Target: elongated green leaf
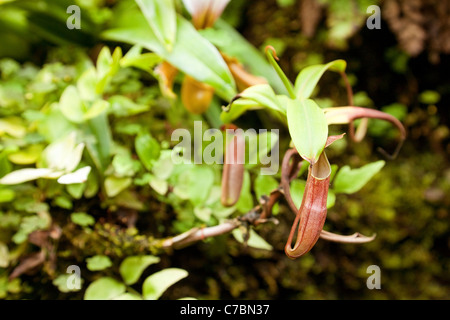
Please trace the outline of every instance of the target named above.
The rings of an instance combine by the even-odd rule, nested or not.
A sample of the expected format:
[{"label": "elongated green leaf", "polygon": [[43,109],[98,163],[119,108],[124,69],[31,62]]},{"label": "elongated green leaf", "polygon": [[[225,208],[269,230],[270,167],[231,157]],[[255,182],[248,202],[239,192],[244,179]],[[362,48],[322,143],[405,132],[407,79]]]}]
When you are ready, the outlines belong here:
[{"label": "elongated green leaf", "polygon": [[295,100],[289,99],[287,106],[287,118],[289,131],[293,142],[297,150],[302,158],[313,164],[317,161],[326,144],[328,133],[328,128],[326,119],[323,111],[314,101],[309,99],[303,100]]},{"label": "elongated green leaf", "polygon": [[54,172],[52,169],[44,168],[26,168],[24,169],[20,169],[12,172],[6,175],[0,180],[0,184],[10,185],[23,183],[24,182],[31,181],[40,178],[46,177]]},{"label": "elongated green leaf", "polygon": [[112,55],[108,47],[104,47],[101,51],[97,60],[97,81],[95,89],[96,94],[101,95],[103,92],[106,86],[112,77],[119,71],[120,61],[122,57],[122,51],[120,47],[117,47],[114,51]]},{"label": "elongated green leaf", "polygon": [[284,113],[286,112],[286,107],[281,104],[280,103],[275,93],[269,84],[259,84],[250,87],[240,93],[238,96],[241,99],[247,99],[255,102],[260,105],[279,112]]},{"label": "elongated green leaf", "polygon": [[182,269],[176,268],[167,268],[151,275],[144,280],[142,291],[144,299],[149,300],[157,300],[164,292],[164,291],[175,283],[184,278],[188,276],[188,272]]},{"label": "elongated green leaf", "polygon": [[136,0],[136,2],[139,6],[152,30],[158,39],[165,47],[169,52],[172,50],[176,34],[176,14],[173,0]]},{"label": "elongated green leaf", "polygon": [[110,300],[115,298],[119,296],[126,291],[126,285],[110,277],[104,277],[99,279],[92,282],[86,290],[84,298],[86,300]]},{"label": "elongated green leaf", "polygon": [[282,115],[286,115],[286,107],[279,95],[276,95],[271,86],[267,84],[259,84],[250,87],[238,94],[232,102],[228,106],[224,108],[221,117],[222,121],[227,123],[237,118],[247,110],[251,110],[260,109],[264,107]]},{"label": "elongated green leaf", "polygon": [[31,145],[26,148],[16,152],[11,153],[7,155],[8,160],[15,164],[26,165],[35,163],[38,160],[43,148],[42,145],[38,144],[36,145]]},{"label": "elongated green leaf", "polygon": [[242,213],[246,213],[254,207],[253,197],[251,191],[251,180],[250,175],[248,170],[244,170],[244,177],[242,185],[241,193],[238,201],[235,205],[236,209]]},{"label": "elongated green leaf", "polygon": [[148,25],[143,15],[138,11],[130,9],[127,13],[127,17],[121,20],[118,28],[108,30],[102,34],[107,39],[137,44],[156,53],[162,58],[180,70],[201,82],[211,85],[215,90],[219,96],[226,100],[230,100],[236,95],[235,82],[224,60],[216,48],[208,41],[200,35],[190,23],[180,16],[177,17],[177,24],[176,39],[172,51],[169,51],[161,44],[152,30]]},{"label": "elongated green leaf", "polygon": [[225,107],[222,108],[224,108],[220,115],[220,119],[225,123],[229,123],[238,118],[244,113],[249,110],[256,110],[264,108],[253,100],[241,99],[239,99],[234,101],[229,106]]},{"label": "elongated green leaf", "polygon": [[271,86],[272,86],[277,93],[283,94],[287,94],[287,90],[274,69],[268,62],[264,54],[260,51],[246,39],[234,28],[222,19],[218,19],[213,27],[216,29],[207,29],[215,31],[215,34],[211,34],[211,41],[221,38],[225,40],[220,43],[214,42],[215,45],[223,52],[232,57],[236,57],[240,61],[247,67],[252,74],[266,78]]},{"label": "elongated green leaf", "polygon": [[308,99],[311,95],[313,91],[323,74],[328,70],[332,71],[341,72],[345,71],[346,67],[346,62],[343,60],[336,60],[323,65],[314,65],[306,67],[299,73],[296,79],[294,91],[297,98],[302,99]]},{"label": "elongated green leaf", "polygon": [[125,68],[126,67],[134,67],[139,68],[148,72],[157,64],[161,62],[162,60],[157,54],[153,53],[141,53],[143,47],[136,45],[130,49],[120,61],[120,66]]},{"label": "elongated green leaf", "polygon": [[155,256],[149,255],[143,256],[129,256],[121,263],[120,268],[120,273],[126,285],[131,285],[137,282],[141,276],[143,271],[152,264],[158,263],[160,260],[160,258]]},{"label": "elongated green leaf", "polygon": [[354,193],[358,191],[377,173],[381,170],[385,163],[382,159],[378,161],[374,162],[357,169],[352,169],[348,166],[342,167],[338,172],[334,180],[334,188],[335,193],[345,193],[349,194]]},{"label": "elongated green leaf", "polygon": [[103,112],[96,117],[88,120],[89,128],[91,132],[95,137],[96,141],[91,147],[95,148],[95,152],[97,153],[98,159],[103,167],[105,167],[109,164],[110,158],[110,150],[112,142],[111,132],[106,112]]}]

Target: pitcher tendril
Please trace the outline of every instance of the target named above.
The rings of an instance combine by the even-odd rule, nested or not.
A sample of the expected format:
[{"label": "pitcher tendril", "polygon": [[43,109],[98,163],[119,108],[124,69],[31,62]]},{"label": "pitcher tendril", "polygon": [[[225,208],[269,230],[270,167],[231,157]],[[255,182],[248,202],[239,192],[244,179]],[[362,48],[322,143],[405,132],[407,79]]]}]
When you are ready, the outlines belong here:
[{"label": "pitcher tendril", "polygon": [[270,63],[274,68],[278,75],[282,81],[289,94],[290,98],[295,99],[296,97],[294,90],[291,83],[276,61],[275,60],[279,61],[279,59],[277,55],[276,56],[276,51],[272,46],[268,45],[265,49],[266,56],[267,56]]}]

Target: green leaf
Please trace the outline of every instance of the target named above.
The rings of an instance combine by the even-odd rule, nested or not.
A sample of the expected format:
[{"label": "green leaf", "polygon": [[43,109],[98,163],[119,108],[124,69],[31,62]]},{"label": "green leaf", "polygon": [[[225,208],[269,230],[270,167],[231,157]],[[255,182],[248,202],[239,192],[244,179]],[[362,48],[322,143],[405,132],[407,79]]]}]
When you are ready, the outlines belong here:
[{"label": "green leaf", "polygon": [[59,107],[63,115],[69,120],[75,123],[82,123],[84,120],[84,110],[83,103],[79,95],[77,88],[73,85],[69,85],[64,91],[61,96],[59,102]]},{"label": "green leaf", "polygon": [[233,101],[229,106],[225,107],[223,107],[223,111],[221,112],[220,117],[221,121],[225,123],[229,123],[236,119],[244,113],[249,110],[256,110],[264,108],[256,102],[252,100],[240,99]]},{"label": "green leaf", "polygon": [[120,66],[124,68],[129,67],[135,67],[143,70],[149,72],[154,66],[162,61],[162,60],[157,54],[153,53],[147,53],[141,54],[142,46],[136,45],[130,49],[120,61]]},{"label": "green leaf", "polygon": [[110,113],[112,113],[118,117],[123,117],[135,115],[150,110],[150,104],[138,104],[133,101],[125,96],[120,95],[116,95],[109,98],[108,101],[110,104]]},{"label": "green leaf", "polygon": [[47,216],[40,216],[36,215],[23,217],[21,221],[19,229],[12,239],[14,243],[19,244],[25,242],[27,239],[29,234],[37,230],[42,230],[48,228],[50,224],[50,219],[47,212]]},{"label": "green leaf", "polygon": [[13,191],[15,190],[2,188],[0,190],[0,203],[10,202],[15,199],[16,193]]},{"label": "green leaf", "polygon": [[231,57],[235,57],[247,67],[252,74],[266,78],[275,91],[281,94],[287,94],[287,91],[283,83],[272,66],[268,62],[265,55],[246,39],[242,34],[223,19],[218,18],[213,28],[216,34],[210,37],[216,39],[221,38],[225,38],[224,36],[217,35],[219,33],[226,35],[226,39],[220,43],[214,43],[221,51]]},{"label": "green leaf", "polygon": [[159,158],[160,152],[160,146],[157,140],[152,137],[149,133],[141,133],[136,137],[135,142],[135,148],[140,160],[144,165],[147,170],[151,170],[154,162]]},{"label": "green leaf", "polygon": [[44,168],[37,168],[39,169],[31,168],[26,168],[24,169],[20,169],[12,172],[6,175],[0,179],[0,184],[10,185],[23,183],[24,182],[31,181],[40,178],[46,178],[54,172],[52,169]]},{"label": "green leaf", "polygon": [[[266,250],[271,250],[274,248],[268,243],[252,229],[250,229],[249,234],[249,239],[248,237],[247,245],[254,248]],[[232,233],[236,240],[241,243],[244,243],[243,235],[241,230],[239,229],[233,229]]]},{"label": "green leaf", "polygon": [[189,198],[191,202],[195,205],[202,205],[206,200],[209,194],[214,182],[214,173],[210,167],[198,165],[194,165],[189,172]]},{"label": "green leaf", "polygon": [[102,94],[106,86],[110,80],[117,72],[119,68],[120,64],[120,60],[122,57],[122,52],[120,47],[117,47],[114,51],[112,57],[109,49],[107,46],[103,47],[98,56],[97,63],[97,82],[95,88],[95,93],[99,95]]},{"label": "green leaf", "polygon": [[103,277],[96,280],[90,284],[85,293],[84,300],[110,300],[115,298],[119,296],[125,292],[126,288],[125,284],[122,283],[110,277]]},{"label": "green leaf", "polygon": [[104,255],[97,255],[86,259],[87,264],[87,268],[91,271],[98,271],[106,269],[112,266],[112,263],[109,257]]},{"label": "green leaf", "polygon": [[44,118],[37,123],[38,127],[38,133],[45,137],[48,141],[52,142],[57,140],[67,135],[72,131],[77,129],[76,125],[74,124],[65,117],[59,109],[59,105],[56,103],[54,103],[51,110],[46,114]]},{"label": "green leaf", "polygon": [[200,220],[204,222],[208,222],[209,221],[212,214],[212,209],[208,207],[195,207],[194,210],[194,215]]},{"label": "green leaf", "polygon": [[258,175],[254,182],[254,188],[256,195],[257,199],[259,199],[264,195],[269,196],[271,192],[272,191],[278,188],[279,183],[278,182],[273,176],[267,175]]},{"label": "green leaf", "polygon": [[329,189],[327,197],[327,203],[326,205],[327,209],[332,208],[335,204],[336,196],[333,190]]},{"label": "green leaf", "polygon": [[221,120],[226,123],[230,122],[238,117],[243,113],[248,110],[261,109],[262,107],[267,108],[283,115],[286,114],[286,108],[280,101],[270,85],[266,84],[259,84],[250,87],[239,93],[227,107],[223,111],[221,115]]},{"label": "green leaf", "polygon": [[21,165],[26,165],[35,163],[38,160],[43,149],[42,145],[38,144],[34,145],[31,145],[24,149],[19,151],[8,154],[8,160],[9,160],[13,163]]},{"label": "green leaf", "polygon": [[104,112],[94,118],[88,120],[89,128],[92,134],[95,138],[95,144],[90,145],[91,151],[95,150],[96,156],[92,152],[91,155],[95,158],[97,158],[101,166],[105,167],[109,164],[110,160],[110,151],[112,143],[111,131],[109,125],[107,114]]},{"label": "green leaf", "polygon": [[8,158],[8,151],[4,150],[0,153],[0,177],[2,177],[11,172],[12,168],[12,165],[9,160],[8,162],[7,156]]},{"label": "green leaf", "polygon": [[119,178],[114,176],[110,176],[105,179],[105,180],[104,184],[106,193],[108,197],[114,197],[127,188],[131,185],[132,181],[132,179],[128,177],[123,178]]},{"label": "green leaf", "polygon": [[244,170],[244,177],[240,196],[238,201],[235,205],[236,209],[240,211],[241,213],[245,213],[252,209],[254,206],[253,199],[251,191],[251,182],[250,175],[248,170]]},{"label": "green leaf", "polygon": [[314,65],[306,67],[299,73],[296,79],[295,84],[294,91],[297,98],[302,99],[308,99],[311,95],[317,84],[324,73],[328,70],[338,72],[344,72],[346,68],[346,62],[343,60],[336,60],[323,65]]},{"label": "green leaf", "polygon": [[77,166],[81,160],[84,148],[84,144],[82,143],[76,145],[76,139],[75,132],[71,132],[71,133],[61,139],[59,139],[47,146],[43,153],[45,157],[47,166],[52,169],[65,171],[70,172],[74,170]]},{"label": "green leaf", "polygon": [[166,195],[167,192],[169,188],[169,185],[167,181],[165,180],[158,179],[157,177],[151,176],[149,183],[149,184],[155,191],[161,195]]},{"label": "green leaf", "polygon": [[275,93],[270,85],[266,84],[260,84],[249,87],[237,95],[241,98],[251,100],[262,106],[266,107],[275,111],[278,111],[284,114],[286,113],[286,108],[282,105],[280,103]]},{"label": "green leaf", "polygon": [[[76,287],[77,286],[70,287],[67,285],[73,275],[71,274],[62,274],[55,278],[52,282],[52,284],[57,287],[60,292],[65,292],[63,293],[71,292],[75,292],[81,290]],[[84,279],[80,278],[80,284],[84,283]]]},{"label": "green leaf", "polygon": [[136,0],[153,32],[161,43],[162,43],[169,52],[172,50],[174,44],[176,33],[176,13],[173,0]]},{"label": "green leaf", "polygon": [[349,194],[354,193],[360,190],[374,175],[380,171],[385,164],[386,161],[380,160],[375,162],[374,162],[357,169],[352,169],[348,166],[343,166],[338,172],[334,180],[334,184],[333,189],[335,193],[345,193]]},{"label": "green leaf", "polygon": [[83,119],[86,120],[91,119],[96,117],[107,110],[108,109],[110,105],[108,101],[102,100],[96,100],[85,113],[83,116]]},{"label": "green leaf", "polygon": [[289,131],[293,142],[297,150],[302,158],[313,164],[318,160],[320,155],[324,148],[328,137],[328,125],[323,111],[314,101],[309,99],[303,100],[295,100],[289,99],[287,106],[287,116]]},{"label": "green leaf", "polygon": [[22,119],[17,117],[5,117],[1,119],[0,120],[0,136],[1,136],[5,133],[6,133],[13,137],[17,138],[21,138],[25,136],[27,132],[27,131]]},{"label": "green leaf", "polygon": [[115,155],[112,161],[112,165],[116,174],[121,177],[128,176],[133,176],[141,167],[140,162],[132,158],[130,154],[127,149],[127,151],[119,153]]},{"label": "green leaf", "polygon": [[59,196],[55,197],[52,203],[52,204],[64,209],[70,210],[73,206],[73,204],[70,198],[65,196]]},{"label": "green leaf", "polygon": [[168,288],[177,282],[184,278],[188,276],[188,272],[182,269],[176,268],[167,268],[151,275],[144,280],[142,291],[144,299],[149,300],[157,300],[164,292]]},{"label": "green leaf", "polygon": [[66,185],[75,184],[80,184],[86,182],[89,174],[91,170],[91,166],[86,166],[79,169],[74,172],[65,174],[58,178],[57,182],[60,184],[68,184]]},{"label": "green leaf", "polygon": [[76,213],[72,213],[70,217],[72,222],[83,227],[85,227],[90,226],[95,224],[95,219],[90,215],[86,213],[82,212],[74,212]]},{"label": "green leaf", "polygon": [[161,180],[165,180],[169,178],[172,173],[174,169],[174,163],[172,159],[172,150],[162,150],[158,159],[154,164],[153,167],[153,173],[155,177]]},{"label": "green leaf", "polygon": [[420,93],[419,97],[419,101],[424,104],[427,104],[432,105],[438,103],[441,99],[441,95],[436,91],[431,90],[427,90]]},{"label": "green leaf", "polygon": [[76,84],[81,101],[93,101],[101,97],[96,93],[97,77],[97,72],[96,67],[92,66],[82,73],[78,80]]},{"label": "green leaf", "polygon": [[113,300],[144,300],[139,295],[126,292],[114,298]]},{"label": "green leaf", "polygon": [[121,264],[119,270],[123,280],[127,285],[131,285],[137,282],[146,268],[152,264],[158,263],[160,260],[160,258],[155,256],[149,255],[143,256],[130,256],[124,259]]},{"label": "green leaf", "polygon": [[177,24],[176,39],[173,48],[170,52],[161,44],[141,13],[130,9],[127,13],[127,17],[121,20],[123,26],[115,29],[108,30],[102,34],[104,37],[111,40],[120,41],[136,44],[154,52],[178,69],[199,81],[211,85],[222,98],[229,101],[236,95],[235,82],[225,62],[217,49],[208,41],[200,35],[190,23],[180,16],[177,17]]}]

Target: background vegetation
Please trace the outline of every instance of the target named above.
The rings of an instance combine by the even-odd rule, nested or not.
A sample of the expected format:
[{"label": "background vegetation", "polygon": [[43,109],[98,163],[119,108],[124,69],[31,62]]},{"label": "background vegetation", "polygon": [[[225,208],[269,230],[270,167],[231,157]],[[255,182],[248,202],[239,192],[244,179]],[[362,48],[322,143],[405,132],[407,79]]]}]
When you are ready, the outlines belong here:
[{"label": "background vegetation", "polygon": [[[269,44],[276,48],[282,67],[292,81],[303,67],[338,59],[347,60],[347,72],[355,94],[355,105],[379,109],[396,116],[407,128],[408,138],[396,160],[386,160],[385,167],[356,194],[337,194],[334,206],[329,209],[325,229],[344,234],[358,231],[367,235],[377,233],[376,240],[366,244],[338,244],[320,240],[310,253],[294,261],[286,257],[283,250],[294,217],[283,202],[277,210],[278,225],[267,223],[256,228],[256,248],[243,245],[238,234],[215,237],[180,249],[161,249],[157,240],[247,212],[275,181],[262,178],[249,169],[241,199],[231,211],[219,205],[221,166],[172,166],[170,159],[170,133],[177,128],[192,128],[193,120],[203,120],[214,128],[224,97],[215,96],[209,111],[201,116],[189,113],[178,99],[169,99],[161,93],[160,78],[151,70],[162,59],[153,54],[140,61],[129,53],[131,45],[105,40],[103,33],[125,16],[128,1],[76,1],[82,10],[82,30],[66,29],[68,1],[0,1],[0,178],[20,168],[42,168],[17,177],[18,185],[0,185],[0,299],[74,299],[104,297],[104,290],[124,298],[176,299],[186,297],[202,299],[446,299],[450,298],[449,279],[450,136],[449,125],[450,81],[449,8],[431,1],[306,0],[250,1],[231,0],[218,24],[233,27],[214,34],[216,45],[224,44],[234,28],[252,45],[251,50],[240,50],[239,59],[246,65]],[[359,167],[383,157],[376,150],[378,146],[388,150],[395,149],[395,130],[385,123],[372,120],[366,139],[358,144],[343,140],[330,149],[329,156],[339,166]],[[235,122],[244,128],[280,128],[280,148],[284,150],[289,142],[287,129],[264,112],[248,112]],[[340,78],[332,73],[324,75],[317,97],[322,107],[342,104],[346,98]],[[81,266],[82,290],[69,291],[66,286],[68,265]],[[371,3],[381,6],[382,29],[366,29],[367,8]],[[367,269],[371,264],[381,267],[381,290],[370,290],[366,287]],[[86,173],[86,167],[91,167],[87,182],[62,184],[56,181],[76,181]],[[223,48],[238,55],[240,46],[228,43]],[[173,90],[179,95],[181,78],[180,74]],[[63,160],[70,153],[70,161]]]}]

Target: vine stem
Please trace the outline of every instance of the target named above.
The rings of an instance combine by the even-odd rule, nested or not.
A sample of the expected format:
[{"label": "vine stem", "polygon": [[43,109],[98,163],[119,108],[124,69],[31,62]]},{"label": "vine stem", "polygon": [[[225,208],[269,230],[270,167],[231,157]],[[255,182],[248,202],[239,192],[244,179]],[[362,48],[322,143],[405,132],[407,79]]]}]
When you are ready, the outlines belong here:
[{"label": "vine stem", "polygon": [[354,104],[353,95],[353,91],[349,81],[348,77],[345,72],[340,72],[340,74],[344,82],[346,88],[348,103],[348,105],[353,106]]}]

